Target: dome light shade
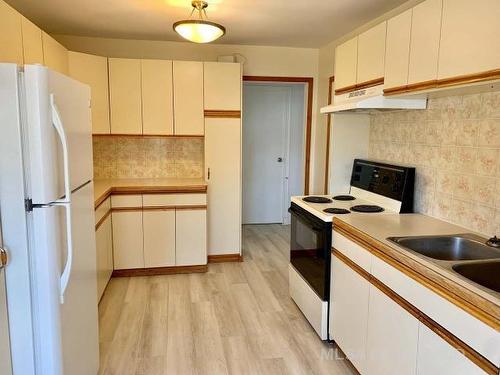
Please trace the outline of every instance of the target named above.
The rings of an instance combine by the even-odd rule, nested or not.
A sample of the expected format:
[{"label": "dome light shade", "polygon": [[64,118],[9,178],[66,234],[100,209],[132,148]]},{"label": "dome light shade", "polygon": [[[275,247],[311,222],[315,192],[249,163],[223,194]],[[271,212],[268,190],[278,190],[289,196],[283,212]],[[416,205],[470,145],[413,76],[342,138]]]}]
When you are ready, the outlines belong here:
[{"label": "dome light shade", "polygon": [[192,42],[199,43],[209,43],[219,38],[225,34],[225,28],[221,25],[207,20],[205,8],[209,5],[203,1],[192,1],[193,10],[191,15],[196,11],[198,11],[199,18],[195,19],[190,19],[178,21],[173,24],[173,29],[183,38]]}]

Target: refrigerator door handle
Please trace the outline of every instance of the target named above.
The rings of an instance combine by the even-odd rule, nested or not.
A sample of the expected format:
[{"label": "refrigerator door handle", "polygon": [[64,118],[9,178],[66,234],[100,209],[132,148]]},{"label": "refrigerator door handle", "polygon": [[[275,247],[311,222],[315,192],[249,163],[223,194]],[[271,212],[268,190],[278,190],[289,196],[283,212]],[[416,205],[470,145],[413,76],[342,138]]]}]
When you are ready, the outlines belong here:
[{"label": "refrigerator door handle", "polygon": [[63,198],[55,201],[52,205],[62,206],[65,208],[66,218],[66,227],[67,255],[66,262],[60,279],[60,300],[61,304],[64,303],[64,294],[68,284],[71,273],[73,256],[72,230],[71,213],[71,193],[69,167],[69,162],[68,143],[63,124],[56,106],[53,93],[50,96],[51,109],[52,123],[57,132],[62,146],[63,156],[64,186],[64,190],[65,194]]}]

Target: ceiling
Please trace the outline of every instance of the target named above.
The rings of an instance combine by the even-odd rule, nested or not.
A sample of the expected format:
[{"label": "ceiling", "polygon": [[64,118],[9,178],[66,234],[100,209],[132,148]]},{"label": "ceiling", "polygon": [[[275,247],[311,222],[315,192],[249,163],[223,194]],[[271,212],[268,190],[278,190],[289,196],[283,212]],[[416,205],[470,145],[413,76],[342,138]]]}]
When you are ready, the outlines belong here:
[{"label": "ceiling", "polygon": [[[405,0],[209,0],[207,12],[210,20],[223,24],[227,30],[227,34],[217,42],[226,44],[239,44],[308,47],[317,48],[330,42],[405,2]],[[46,31],[50,33],[113,38],[183,41],[172,29],[173,22],[187,18],[191,11],[190,0],[36,0],[5,0],[11,5]]]}]

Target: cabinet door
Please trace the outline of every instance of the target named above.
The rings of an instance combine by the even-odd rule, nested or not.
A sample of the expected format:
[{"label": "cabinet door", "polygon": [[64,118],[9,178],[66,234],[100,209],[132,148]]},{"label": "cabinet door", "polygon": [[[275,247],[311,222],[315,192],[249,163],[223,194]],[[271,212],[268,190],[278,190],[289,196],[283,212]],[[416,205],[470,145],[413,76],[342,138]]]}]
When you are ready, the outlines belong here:
[{"label": "cabinet door", "polygon": [[418,346],[417,369],[417,375],[463,375],[484,374],[484,372],[466,357],[430,329],[424,324],[420,322],[419,331]]},{"label": "cabinet door", "polygon": [[44,60],[44,64],[51,69],[60,73],[67,75],[69,71],[68,66],[68,50],[62,45],[49,35],[42,31],[42,41]]},{"label": "cabinet door", "polygon": [[427,0],[413,8],[412,24],[411,29],[411,42],[409,68],[408,79],[408,84],[412,84],[422,82],[434,80],[437,78],[438,59],[442,9],[442,0]]},{"label": "cabinet door", "polygon": [[153,267],[158,267],[175,266],[175,258],[176,235],[175,208],[168,210],[159,210],[143,211],[143,218],[144,242],[144,263],[146,268]]},{"label": "cabinet door", "polygon": [[371,284],[370,289],[368,324],[367,353],[366,374],[382,374],[387,375],[414,374],[416,370],[417,349],[418,337],[419,321],[391,299]]},{"label": "cabinet door", "polygon": [[141,60],[135,59],[108,58],[109,68],[109,77],[111,128],[111,134],[142,134],[141,95]]},{"label": "cabinet door", "polygon": [[410,9],[387,21],[387,35],[385,61],[384,83],[386,88],[405,86],[408,80],[408,71],[410,47],[410,37],[412,17],[412,10]]},{"label": "cabinet door", "polygon": [[42,30],[25,17],[22,17],[22,38],[23,52],[24,64],[43,64],[44,62],[42,40]]},{"label": "cabinet door", "polygon": [[204,115],[203,92],[203,62],[179,61],[173,61],[173,68],[174,90],[174,129],[176,135],[204,135]]},{"label": "cabinet door", "polygon": [[206,209],[177,209],[175,213],[175,231],[176,253],[175,257],[177,266],[203,265],[207,264],[207,243],[206,228],[207,224],[206,217]]},{"label": "cabinet door", "polygon": [[357,76],[356,83],[359,84],[384,77],[385,46],[386,38],[386,30],[387,22],[384,22],[376,26],[359,35],[358,40],[357,71]]},{"label": "cabinet door", "polygon": [[207,197],[208,203],[208,254],[231,254],[240,253],[241,245],[240,240],[241,226],[241,119],[227,118],[206,118],[205,123],[205,157],[206,175],[209,193]]},{"label": "cabinet door", "polygon": [[439,57],[438,78],[441,79],[483,72],[500,68],[500,48],[498,48],[498,35],[500,35],[500,1],[496,0],[443,0],[442,24]]},{"label": "cabinet door", "polygon": [[110,134],[109,109],[108,76],[108,69],[107,58],[93,55],[76,52],[69,52],[69,72],[70,76],[90,86],[91,90],[91,102],[92,124],[92,130],[93,134]]},{"label": "cabinet door", "polygon": [[336,47],[335,54],[335,65],[334,69],[335,73],[335,87],[337,90],[356,85],[357,65],[358,36]]},{"label": "cabinet door", "polygon": [[204,62],[204,108],[208,110],[241,110],[241,65],[236,63]]},{"label": "cabinet door", "polygon": [[331,279],[330,312],[330,337],[338,344],[341,349],[360,373],[365,373],[366,350],[369,296],[370,283],[340,260],[336,257],[332,256]]},{"label": "cabinet door", "polygon": [[141,60],[142,80],[142,105],[143,127],[143,134],[156,135],[173,135],[173,93],[172,70],[172,61],[164,60]]},{"label": "cabinet door", "polygon": [[112,241],[112,229],[111,216],[108,217],[99,227],[96,232],[96,250],[97,254],[96,257],[97,279],[97,293],[98,301],[100,300],[109,281],[113,270]]},{"label": "cabinet door", "polygon": [[114,269],[123,269],[144,268],[143,239],[143,220],[141,211],[118,211],[112,213],[113,241]]},{"label": "cabinet door", "polygon": [[0,58],[0,62],[5,62],[23,64],[22,41],[21,19],[21,15],[15,10],[3,1],[0,1]]}]

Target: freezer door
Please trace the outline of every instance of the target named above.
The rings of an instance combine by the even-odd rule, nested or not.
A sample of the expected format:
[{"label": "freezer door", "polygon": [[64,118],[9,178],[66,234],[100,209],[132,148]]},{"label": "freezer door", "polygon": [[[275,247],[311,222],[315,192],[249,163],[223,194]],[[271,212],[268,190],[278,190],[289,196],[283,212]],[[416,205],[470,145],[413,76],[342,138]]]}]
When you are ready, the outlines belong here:
[{"label": "freezer door", "polygon": [[[73,191],[92,179],[93,172],[92,159],[92,144],[90,110],[90,90],[88,86],[59,73],[50,70],[40,65],[26,65],[24,69],[23,84],[25,100],[26,130],[25,149],[28,155],[27,174],[30,182],[32,199],[34,204],[43,204],[53,202],[64,196],[64,159],[63,144],[67,143],[67,150],[70,190]],[[58,134],[54,126],[54,113],[58,114],[62,124],[63,132]]]}]

